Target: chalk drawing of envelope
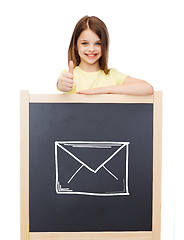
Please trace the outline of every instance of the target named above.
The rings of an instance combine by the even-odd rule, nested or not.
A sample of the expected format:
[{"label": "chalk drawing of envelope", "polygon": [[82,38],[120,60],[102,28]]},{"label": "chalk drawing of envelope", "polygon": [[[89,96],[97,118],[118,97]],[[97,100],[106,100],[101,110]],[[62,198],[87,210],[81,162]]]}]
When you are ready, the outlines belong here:
[{"label": "chalk drawing of envelope", "polygon": [[128,178],[128,168],[129,150],[129,146],[130,142],[107,142],[100,141],[55,141],[55,173],[56,179],[55,186],[57,194],[76,194],[98,196],[110,196],[129,195]]}]

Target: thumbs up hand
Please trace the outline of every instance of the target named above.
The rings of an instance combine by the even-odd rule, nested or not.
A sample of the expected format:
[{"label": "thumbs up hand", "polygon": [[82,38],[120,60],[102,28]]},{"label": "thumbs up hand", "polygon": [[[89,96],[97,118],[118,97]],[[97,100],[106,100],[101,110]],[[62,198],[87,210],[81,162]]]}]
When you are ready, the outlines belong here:
[{"label": "thumbs up hand", "polygon": [[61,76],[58,79],[58,87],[61,91],[66,92],[68,92],[72,90],[73,86],[73,69],[74,67],[73,62],[71,59],[69,62],[69,71],[67,72],[63,72]]}]

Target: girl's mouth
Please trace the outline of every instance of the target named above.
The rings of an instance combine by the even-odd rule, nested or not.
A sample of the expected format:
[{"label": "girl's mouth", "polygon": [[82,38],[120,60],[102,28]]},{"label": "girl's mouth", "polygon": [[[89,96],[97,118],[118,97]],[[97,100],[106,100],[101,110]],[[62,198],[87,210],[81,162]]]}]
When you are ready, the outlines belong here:
[{"label": "girl's mouth", "polygon": [[89,58],[94,58],[99,54],[84,54]]}]

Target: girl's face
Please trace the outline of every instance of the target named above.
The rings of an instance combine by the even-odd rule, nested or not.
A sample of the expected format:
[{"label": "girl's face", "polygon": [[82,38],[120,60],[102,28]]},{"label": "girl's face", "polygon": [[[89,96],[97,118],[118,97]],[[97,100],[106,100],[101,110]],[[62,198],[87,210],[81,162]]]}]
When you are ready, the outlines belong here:
[{"label": "girl's face", "polygon": [[85,30],[80,34],[80,35],[77,41],[77,48],[80,59],[81,60],[79,66],[85,71],[98,71],[100,68],[99,64],[99,60],[102,55],[101,46],[101,41],[97,34],[92,31],[89,29]]}]

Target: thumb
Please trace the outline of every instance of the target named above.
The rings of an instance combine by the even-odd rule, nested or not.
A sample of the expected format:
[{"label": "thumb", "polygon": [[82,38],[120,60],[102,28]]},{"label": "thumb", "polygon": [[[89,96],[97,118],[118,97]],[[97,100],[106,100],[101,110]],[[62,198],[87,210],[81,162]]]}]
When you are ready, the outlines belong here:
[{"label": "thumb", "polygon": [[70,60],[69,63],[69,71],[72,75],[73,73],[73,71],[74,65],[72,60]]}]

